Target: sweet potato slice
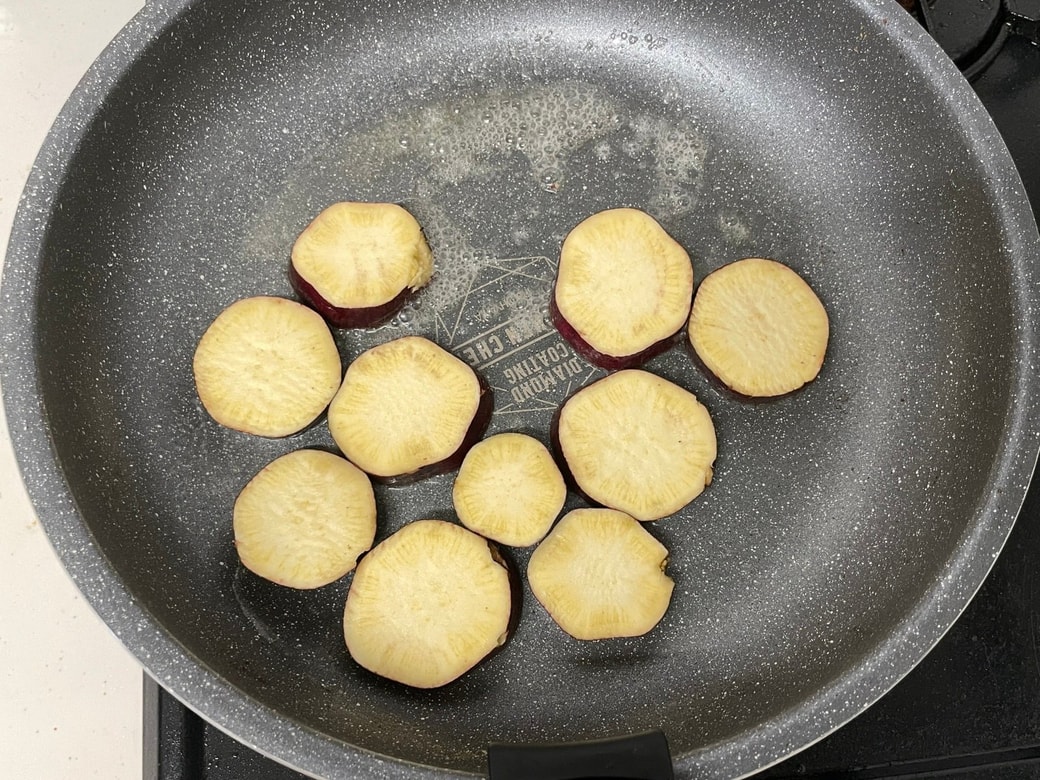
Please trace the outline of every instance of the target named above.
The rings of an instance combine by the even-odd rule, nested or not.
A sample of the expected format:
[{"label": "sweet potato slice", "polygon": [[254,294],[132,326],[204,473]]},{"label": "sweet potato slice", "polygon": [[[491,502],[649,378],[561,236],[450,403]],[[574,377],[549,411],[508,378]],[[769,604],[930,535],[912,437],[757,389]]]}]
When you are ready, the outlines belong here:
[{"label": "sweet potato slice", "polygon": [[528,567],[528,579],[535,596],[561,628],[577,639],[590,640],[643,635],[657,625],[667,610],[673,589],[673,581],[664,573],[669,551],[633,518],[619,511],[608,509],[576,509],[565,515],[532,555]]},{"label": "sweet potato slice", "polygon": [[367,475],[343,458],[324,451],[304,449],[281,456],[262,469],[241,491],[234,504],[233,521],[236,549],[243,565],[258,575],[279,584],[300,589],[316,588],[329,584],[353,570],[358,557],[372,546],[376,530],[376,507],[372,487]]},{"label": "sweet potato slice", "polygon": [[759,398],[783,395],[794,391],[816,378],[822,367],[829,337],[829,321],[825,308],[813,290],[795,271],[771,259],[748,258],[724,266],[707,276],[698,289],[693,305],[688,328],[690,343],[701,362],[722,384],[741,395]]},{"label": "sweet potato slice", "polygon": [[693,268],[688,254],[651,216],[637,209],[623,208],[603,211],[588,217],[568,234],[562,246],[557,277],[550,305],[552,319],[560,333],[582,355],[592,363],[611,370],[636,366],[667,349],[688,319],[693,291]]},{"label": "sweet potato slice", "polygon": [[716,453],[716,436],[710,414],[691,392],[644,370],[629,369],[609,375],[579,390],[562,405],[554,421],[553,439],[557,452],[578,489],[595,503],[623,511],[642,521],[656,520],[676,512],[699,495],[711,481]]},{"label": "sweet potato slice", "polygon": [[487,538],[510,546],[523,547],[533,545],[543,538],[560,512],[566,499],[566,484],[549,451],[536,439],[520,433],[501,433],[476,444],[465,457],[453,485],[453,503],[460,520],[465,526]]},{"label": "sweet potato slice", "polygon": [[328,419],[331,434],[347,458],[375,478],[387,482],[406,482],[457,468],[470,447],[478,441],[490,419],[492,407],[491,393],[481,378],[465,363],[429,340],[410,336],[391,341],[364,352],[348,367],[341,387],[330,405]]},{"label": "sweet potato slice", "polygon": [[347,650],[358,664],[379,675],[416,688],[438,688],[458,678],[506,642],[514,626],[518,595],[514,590],[517,581],[491,542],[460,526],[440,520],[421,520],[412,522],[376,546],[359,563],[346,600],[343,627]]},{"label": "sweet potato slice", "polygon": [[298,432],[313,422],[326,408],[340,385],[342,366],[338,350],[327,325],[314,311],[293,301],[275,297],[259,296],[237,301],[225,309],[205,331],[194,353],[193,370],[198,395],[206,411],[220,424],[244,432],[267,437],[282,437]]},{"label": "sweet potato slice", "polygon": [[340,202],[327,207],[307,226],[294,243],[291,255],[290,278],[299,295],[336,327],[370,327],[385,321],[398,311],[412,294],[428,282],[433,272],[432,254],[418,223],[410,213],[399,205],[388,203]]}]

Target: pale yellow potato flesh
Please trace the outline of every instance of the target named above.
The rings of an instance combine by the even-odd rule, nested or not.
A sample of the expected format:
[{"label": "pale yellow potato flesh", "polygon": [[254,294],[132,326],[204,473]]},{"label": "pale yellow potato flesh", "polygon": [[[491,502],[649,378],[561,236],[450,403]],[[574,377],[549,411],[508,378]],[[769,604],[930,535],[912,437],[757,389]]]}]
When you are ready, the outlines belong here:
[{"label": "pale yellow potato flesh", "polygon": [[636,209],[623,208],[601,211],[585,219],[568,234],[562,246],[554,295],[558,311],[584,341],[600,353],[613,356],[628,356],[642,351],[680,331],[689,316],[694,281],[692,264],[686,251],[649,215]]},{"label": "pale yellow potato flesh", "polygon": [[359,355],[348,367],[341,386],[329,408],[328,421],[332,437],[348,459],[369,474],[386,478],[404,475],[449,458],[460,448],[478,411],[482,392],[479,379],[468,365],[429,340],[421,337],[403,337],[375,347]]},{"label": "pale yellow potato flesh", "polygon": [[664,572],[669,552],[635,519],[619,511],[608,509],[578,509],[566,514],[533,553],[528,566],[528,580],[537,599],[561,628],[576,639],[591,640],[644,635],[659,623],[668,608],[674,583]]},{"label": "pale yellow potato flesh", "polygon": [[376,546],[358,565],[347,598],[344,613],[344,637],[350,655],[363,667],[386,678],[417,688],[438,688],[458,678],[507,640],[513,602],[509,575],[503,564],[496,560],[487,541],[460,526],[440,520],[421,520],[412,522]]},{"label": "pale yellow potato flesh", "polygon": [[243,564],[256,574],[280,585],[301,589],[322,587],[342,577],[354,569],[358,557],[372,546],[376,530],[376,503],[368,476],[343,458],[324,451],[303,449],[282,456],[266,466],[241,491],[234,504],[233,523],[236,550]]},{"label": "pale yellow potato flesh", "polygon": [[558,438],[562,455],[578,487],[595,502],[627,513],[641,521],[655,520],[673,514],[697,497],[711,481],[717,450],[715,430],[709,412],[692,393],[656,375],[636,368],[613,373],[579,391],[564,403],[558,418]]},{"label": "pale yellow potato flesh", "polygon": [[527,547],[540,541],[549,530],[562,508],[566,498],[566,487],[559,469],[546,447],[534,438],[520,433],[502,433],[488,438],[472,447],[464,459],[453,486],[453,504],[461,522],[471,530],[497,542],[516,547]]},{"label": "pale yellow potato flesh", "polygon": [[297,272],[327,303],[340,308],[365,308],[378,306],[389,302],[406,289],[417,289],[428,283],[433,271],[432,254],[417,220],[403,207],[390,203],[340,202],[327,207],[302,232],[292,247],[291,260]]},{"label": "pale yellow potato flesh", "polygon": [[194,354],[193,371],[197,392],[206,411],[220,424],[244,432],[267,437],[282,437],[298,432],[313,422],[329,404],[340,384],[342,366],[338,350],[327,325],[316,312],[296,302],[276,297],[258,296],[237,301],[220,313],[202,336]]},{"label": "pale yellow potato flesh", "polygon": [[752,397],[773,397],[794,391],[816,378],[822,367],[829,339],[829,319],[823,304],[813,290],[795,271],[776,261],[760,258],[748,258],[723,266],[702,280],[693,304],[688,329],[690,342],[700,360],[720,381],[735,392]]}]

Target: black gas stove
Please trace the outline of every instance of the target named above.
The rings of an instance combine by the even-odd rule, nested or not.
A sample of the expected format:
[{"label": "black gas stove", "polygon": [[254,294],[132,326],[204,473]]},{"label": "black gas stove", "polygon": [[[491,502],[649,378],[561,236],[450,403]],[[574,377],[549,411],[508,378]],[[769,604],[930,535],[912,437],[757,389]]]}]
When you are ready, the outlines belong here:
[{"label": "black gas stove", "polygon": [[[987,581],[959,621],[924,661],[883,699],[839,731],[788,760],[755,776],[763,778],[829,778],[840,779],[948,777],[1005,780],[1040,777],[1040,479],[1034,479],[1018,523]],[[930,31],[968,77],[1001,132],[1020,171],[1036,214],[1040,216],[1040,21],[1040,0],[906,0],[903,4]],[[145,780],[297,780],[303,776],[259,755],[203,721],[149,679],[145,682]]]}]

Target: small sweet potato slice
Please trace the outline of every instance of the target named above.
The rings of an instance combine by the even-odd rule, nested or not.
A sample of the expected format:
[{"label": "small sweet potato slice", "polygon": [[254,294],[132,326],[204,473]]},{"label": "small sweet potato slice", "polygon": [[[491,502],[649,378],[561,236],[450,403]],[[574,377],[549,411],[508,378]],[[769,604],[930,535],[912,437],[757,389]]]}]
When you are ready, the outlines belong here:
[{"label": "small sweet potato slice", "polygon": [[267,437],[283,437],[298,432],[314,422],[329,404],[340,384],[342,365],[338,350],[327,325],[314,311],[296,302],[276,297],[258,296],[237,301],[221,312],[202,336],[194,354],[193,371],[197,392],[206,411],[220,424],[244,432]]},{"label": "small sweet potato slice", "polygon": [[347,650],[359,665],[379,675],[416,688],[438,688],[458,678],[506,642],[515,625],[514,614],[518,606],[517,581],[492,543],[460,526],[440,520],[421,520],[412,522],[373,548],[358,565],[345,604],[343,627]]},{"label": "small sweet potato slice", "polygon": [[553,424],[553,441],[561,461],[578,489],[594,503],[626,512],[640,521],[656,520],[676,512],[698,496],[711,481],[716,453],[716,436],[710,414],[692,393],[658,376],[637,368],[613,373],[577,391],[560,407]]},{"label": "small sweet potato slice", "polygon": [[497,542],[516,547],[525,547],[535,544],[543,538],[560,512],[566,499],[566,486],[560,471],[548,450],[537,440],[521,433],[502,433],[475,444],[463,461],[453,487],[453,503],[460,520],[469,529]]},{"label": "small sweet potato slice", "polygon": [[771,259],[748,258],[724,266],[705,277],[697,291],[688,326],[689,340],[699,360],[722,384],[741,395],[757,398],[772,397],[790,393],[816,378],[822,367],[829,337],[829,320],[825,308],[811,287],[792,269]]},{"label": "small sweet potato slice", "polygon": [[561,628],[576,639],[590,640],[643,635],[659,623],[670,603],[674,582],[664,573],[669,551],[635,519],[619,511],[608,509],[576,509],[565,515],[533,553],[528,566],[528,579],[535,596]]},{"label": "small sweet potato slice", "polygon": [[343,458],[324,451],[303,449],[281,456],[263,468],[241,491],[234,504],[233,521],[236,549],[243,565],[258,575],[278,584],[300,589],[316,588],[329,584],[353,570],[358,557],[372,546],[376,530],[376,508],[373,490],[367,475]]}]

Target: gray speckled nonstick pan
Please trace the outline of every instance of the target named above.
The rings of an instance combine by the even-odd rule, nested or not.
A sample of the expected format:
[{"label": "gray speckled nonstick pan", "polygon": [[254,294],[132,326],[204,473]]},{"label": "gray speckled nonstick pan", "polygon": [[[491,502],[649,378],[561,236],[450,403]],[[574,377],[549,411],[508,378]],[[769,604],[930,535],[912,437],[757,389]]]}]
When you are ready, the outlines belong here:
[{"label": "gray speckled nonstick pan", "polygon": [[[63,110],[37,161],[17,217],[2,286],[3,392],[11,433],[38,516],[80,589],[147,669],[184,702],[247,743],[308,773],[327,778],[445,777],[483,772],[488,743],[576,741],[663,729],[680,779],[745,775],[809,744],[858,714],[900,679],[947,630],[983,581],[1016,517],[1038,450],[1037,367],[1040,242],[1016,171],[984,109],[941,51],[889,0],[701,2],[545,0],[396,2],[173,0],[147,6],[98,60]],[[547,298],[561,239],[582,217],[624,204],[648,210],[689,250],[698,279],[727,261],[756,254],[796,267],[817,290],[831,315],[831,346],[820,378],[800,393],[766,404],[744,404],[716,390],[680,345],[649,366],[697,394],[714,415],[720,445],[715,482],[682,513],[648,526],[670,549],[675,595],[663,623],[642,639],[581,643],[563,635],[526,589],[519,630],[504,651],[443,690],[417,692],[377,678],[352,663],[341,639],[341,609],[349,579],[311,593],[262,583],[239,566],[232,544],[230,509],[237,492],[262,465],[295,447],[332,445],[324,424],[288,440],[264,440],[221,429],[205,415],[192,388],[191,355],[203,329],[230,301],[255,294],[291,295],[286,262],[297,232],[325,205],[343,199],[400,201],[423,223],[436,258],[436,280],[394,322],[376,331],[339,333],[344,358],[401,333],[424,333],[477,366],[495,389],[493,431],[525,430],[547,439],[550,415],[565,394],[598,375],[547,324]],[[450,475],[405,488],[379,488],[380,537],[419,516],[451,518]],[[530,551],[512,553],[522,570]]]}]

